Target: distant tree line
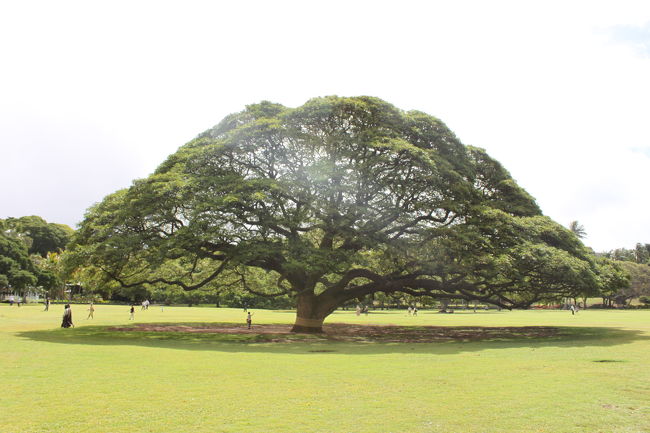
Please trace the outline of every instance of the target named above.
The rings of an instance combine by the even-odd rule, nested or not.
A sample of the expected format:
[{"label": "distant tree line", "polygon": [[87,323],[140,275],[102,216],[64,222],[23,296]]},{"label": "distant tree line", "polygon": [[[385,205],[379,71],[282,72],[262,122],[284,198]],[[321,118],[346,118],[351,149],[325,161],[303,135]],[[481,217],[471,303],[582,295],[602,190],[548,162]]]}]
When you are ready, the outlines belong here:
[{"label": "distant tree line", "polygon": [[650,243],[637,243],[634,249],[618,248],[607,252],[599,253],[603,256],[614,260],[632,262],[645,265],[650,265]]}]

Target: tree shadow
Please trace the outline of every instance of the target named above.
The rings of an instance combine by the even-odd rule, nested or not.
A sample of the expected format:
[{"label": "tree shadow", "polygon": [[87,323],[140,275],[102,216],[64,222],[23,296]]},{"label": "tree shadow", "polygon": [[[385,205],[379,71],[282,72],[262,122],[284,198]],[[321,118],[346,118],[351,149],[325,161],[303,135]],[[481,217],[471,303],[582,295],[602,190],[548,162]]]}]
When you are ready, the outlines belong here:
[{"label": "tree shadow", "polygon": [[256,325],[250,330],[233,323],[192,323],[151,323],[117,327],[113,326],[85,326],[80,328],[27,331],[16,333],[18,337],[42,342],[71,345],[127,345],[170,349],[231,352],[256,352],[297,354],[334,353],[354,355],[393,353],[413,353],[452,354],[495,349],[561,347],[568,348],[591,347],[608,347],[650,339],[648,335],[639,330],[599,327],[559,327],[537,326],[514,327],[440,326],[381,326],[350,324],[330,324],[325,326],[326,334],[291,334],[289,325]]}]

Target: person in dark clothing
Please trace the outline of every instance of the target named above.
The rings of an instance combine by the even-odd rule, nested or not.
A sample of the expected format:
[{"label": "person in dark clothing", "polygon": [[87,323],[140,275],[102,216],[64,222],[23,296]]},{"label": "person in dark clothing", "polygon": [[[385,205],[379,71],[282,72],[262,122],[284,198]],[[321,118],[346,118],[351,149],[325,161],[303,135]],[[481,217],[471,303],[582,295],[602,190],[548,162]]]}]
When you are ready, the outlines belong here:
[{"label": "person in dark clothing", "polygon": [[63,320],[61,326],[61,327],[65,328],[74,327],[74,325],[72,321],[72,315],[71,308],[69,304],[66,304],[65,307],[63,316]]}]

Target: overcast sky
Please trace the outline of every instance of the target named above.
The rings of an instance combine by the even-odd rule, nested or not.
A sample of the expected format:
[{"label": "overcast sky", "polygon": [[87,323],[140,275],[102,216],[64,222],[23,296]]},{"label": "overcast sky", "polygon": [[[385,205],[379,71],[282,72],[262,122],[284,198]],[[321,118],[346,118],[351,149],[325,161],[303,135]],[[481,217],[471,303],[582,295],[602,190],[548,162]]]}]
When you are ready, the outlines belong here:
[{"label": "overcast sky", "polygon": [[296,108],[314,96],[377,96],[405,110],[417,109],[442,119],[465,144],[483,147],[504,165],[521,185],[536,198],[544,213],[565,226],[576,219],[587,229],[586,243],[598,252],[650,241],[650,201],[647,194],[650,163],[650,2],[600,1],[331,1],[176,1],[27,1],[0,1],[0,217],[39,215],[50,221],[76,226],[89,206],[111,193],[152,172],[170,153],[232,112],[241,111],[247,104],[268,100]]}]

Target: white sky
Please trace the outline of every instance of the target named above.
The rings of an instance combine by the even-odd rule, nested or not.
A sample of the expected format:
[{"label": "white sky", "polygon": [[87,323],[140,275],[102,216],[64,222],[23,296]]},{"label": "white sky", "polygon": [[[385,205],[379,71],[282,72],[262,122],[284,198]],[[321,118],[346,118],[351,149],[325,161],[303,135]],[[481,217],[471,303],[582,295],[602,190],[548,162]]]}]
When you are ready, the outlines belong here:
[{"label": "white sky", "polygon": [[295,108],[312,97],[336,94],[342,96],[373,95],[406,110],[417,109],[442,119],[464,143],[482,147],[504,164],[516,180],[535,197],[546,215],[565,225],[577,219],[589,233],[584,242],[599,252],[650,241],[650,202],[646,194],[650,157],[650,2],[602,1],[276,1],[22,1],[0,1],[0,217],[34,215],[75,227],[88,207],[109,193],[129,185],[133,179],[148,176],[165,157],[228,114],[242,110],[246,104],[269,100]]}]

